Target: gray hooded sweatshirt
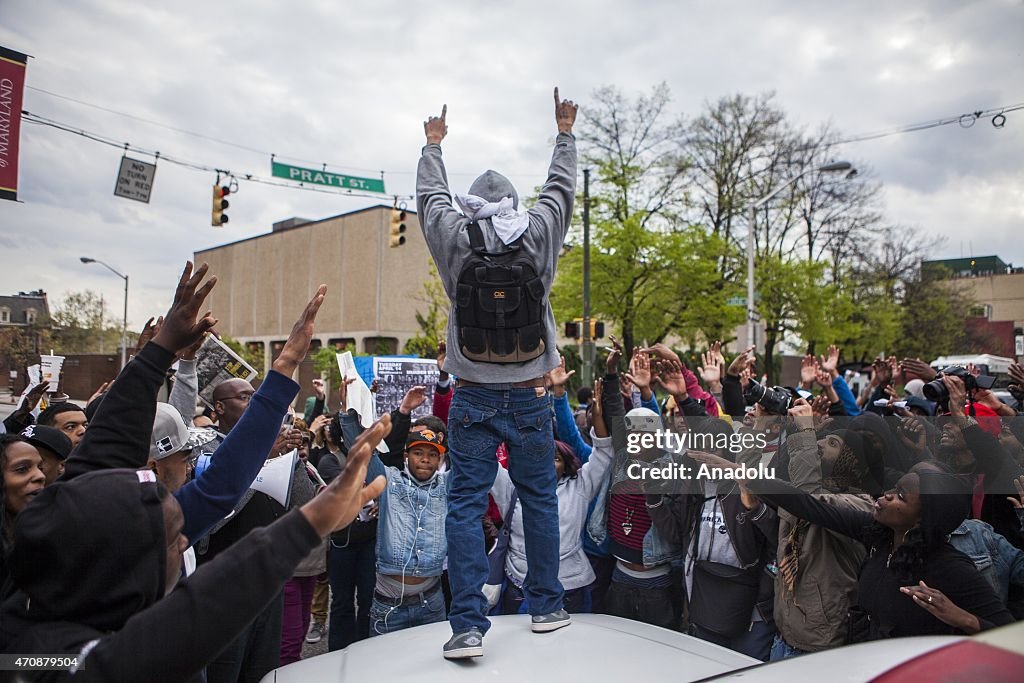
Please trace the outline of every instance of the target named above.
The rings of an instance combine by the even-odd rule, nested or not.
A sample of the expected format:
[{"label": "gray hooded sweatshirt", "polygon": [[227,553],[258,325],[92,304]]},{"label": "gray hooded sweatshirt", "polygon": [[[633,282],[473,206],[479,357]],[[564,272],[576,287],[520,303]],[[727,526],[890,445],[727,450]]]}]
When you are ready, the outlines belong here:
[{"label": "gray hooded sweatshirt", "polygon": [[[428,144],[423,148],[417,174],[417,208],[423,232],[449,300],[454,301],[459,273],[472,254],[467,229],[469,220],[454,208],[439,144]],[[520,241],[522,252],[531,256],[548,294],[555,275],[559,253],[571,222],[576,186],[577,155],[574,136],[561,132],[557,137],[548,176],[535,205],[529,211],[529,225]],[[463,355],[459,342],[459,324],[454,303],[450,308],[447,336],[448,341],[445,370],[463,379],[478,383],[512,383],[538,378],[559,364],[555,323],[549,300],[545,297],[544,354],[527,362],[511,364],[488,363],[469,360]],[[511,184],[499,174],[489,171],[474,183],[471,192],[489,201],[497,201],[508,195],[518,199]],[[507,249],[492,228],[488,219],[482,219],[480,223],[487,251],[500,252]]]}]

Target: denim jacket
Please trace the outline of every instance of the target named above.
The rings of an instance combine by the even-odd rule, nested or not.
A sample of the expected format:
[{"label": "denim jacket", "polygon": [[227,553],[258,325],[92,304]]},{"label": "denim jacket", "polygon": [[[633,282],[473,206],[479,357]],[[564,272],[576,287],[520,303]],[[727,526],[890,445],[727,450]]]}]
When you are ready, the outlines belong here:
[{"label": "denim jacket", "polygon": [[441,576],[447,552],[445,525],[448,496],[448,473],[437,473],[427,482],[419,482],[405,470],[384,466],[375,452],[368,467],[367,483],[380,474],[386,477],[387,485],[379,500],[379,520],[376,545],[376,571],[385,575],[426,577]]},{"label": "denim jacket", "polygon": [[977,520],[970,519],[965,521],[949,536],[949,543],[957,550],[971,558],[979,571],[991,584],[1003,603],[1007,602],[1010,583],[1024,584],[1024,552],[1011,544],[988,524]]}]

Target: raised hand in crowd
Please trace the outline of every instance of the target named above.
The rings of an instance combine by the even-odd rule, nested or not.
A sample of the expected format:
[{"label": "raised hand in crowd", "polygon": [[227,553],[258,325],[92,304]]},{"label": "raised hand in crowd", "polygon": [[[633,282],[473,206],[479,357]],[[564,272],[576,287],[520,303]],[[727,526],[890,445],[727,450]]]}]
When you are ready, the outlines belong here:
[{"label": "raised hand in crowd", "polygon": [[399,407],[399,412],[409,416],[417,408],[424,404],[427,399],[427,391],[425,386],[419,385],[409,389],[404,396]]},{"label": "raised hand in crowd", "polygon": [[216,332],[210,329],[207,333],[199,337],[189,346],[180,352],[178,355],[180,359],[189,361],[194,360],[196,355],[206,339],[207,335],[212,335],[216,336]]},{"label": "raised hand in crowd", "polygon": [[659,342],[643,350],[644,352],[652,353],[660,359],[666,361],[671,361],[682,364],[681,360],[677,354],[664,344]]},{"label": "raised hand in crowd", "polygon": [[322,414],[315,417],[309,427],[309,431],[315,436],[321,436],[322,431],[331,421],[332,417],[329,415]]},{"label": "raised hand in crowd", "polygon": [[216,284],[217,279],[214,275],[200,287],[200,283],[209,270],[207,264],[202,264],[193,274],[193,263],[188,261],[179,280],[171,307],[164,317],[163,323],[153,336],[152,342],[176,355],[190,346],[216,324],[217,320],[208,312],[198,319],[200,308]]},{"label": "raised hand in crowd", "polygon": [[926,451],[927,443],[927,434],[924,426],[920,419],[916,416],[913,416],[903,419],[896,433],[898,438],[903,445],[915,455],[915,460],[920,460]]},{"label": "raised hand in crowd", "polygon": [[371,393],[377,393],[379,390],[381,385],[379,379],[374,379],[371,383],[369,389]]},{"label": "raised hand in crowd", "polygon": [[652,378],[650,358],[648,354],[644,350],[637,348],[634,352],[630,362],[630,371],[624,375],[625,379],[639,390],[644,400],[650,399],[652,393],[651,386]]},{"label": "raised hand in crowd", "polygon": [[273,363],[272,368],[277,372],[288,377],[292,376],[300,364],[305,358],[310,346],[314,329],[315,319],[327,293],[327,288],[326,284],[321,284],[316,292],[306,306],[298,320],[294,324],[290,335],[280,353]]},{"label": "raised hand in crowd", "polygon": [[1024,476],[1021,476],[1014,479],[1013,481],[1017,494],[1016,496],[1009,496],[1008,499],[1015,509],[1024,509]]},{"label": "raised hand in crowd", "polygon": [[1010,364],[1008,371],[1011,381],[1009,385],[1009,389],[1018,400],[1024,400],[1024,366],[1015,362]]},{"label": "raised hand in crowd", "polygon": [[321,400],[326,400],[326,389],[324,380],[320,378],[314,378],[312,381],[312,385],[314,393],[316,399]]},{"label": "raised hand in crowd", "polygon": [[151,317],[145,324],[143,329],[138,338],[136,344],[134,354],[137,355],[141,350],[155,335],[159,330],[163,323],[163,316],[159,316],[154,323],[154,318]]},{"label": "raised hand in crowd", "polygon": [[954,416],[963,416],[967,394],[965,385],[962,379],[953,375],[943,375],[941,380],[945,386],[949,395],[948,403],[950,413]]},{"label": "raised hand in crowd", "polygon": [[658,373],[654,379],[666,392],[673,396],[677,404],[679,404],[688,398],[688,393],[683,372],[683,365],[678,361],[672,361],[666,360],[658,364]]},{"label": "raised hand in crowd", "polygon": [[303,440],[302,430],[289,426],[282,426],[279,434],[270,452],[270,457],[273,458],[284,455],[296,449],[301,448]]},{"label": "raised hand in crowd", "polygon": [[[339,383],[338,394],[339,392],[339,411],[343,413],[349,409],[347,398],[348,390],[349,385],[356,381],[356,377],[342,377]],[[371,391],[376,391],[377,382],[374,379],[373,387],[371,387]]]},{"label": "raised hand in crowd", "polygon": [[368,465],[374,450],[390,431],[391,425],[390,415],[384,415],[361,434],[348,451],[345,469],[317,496],[299,509],[318,534],[322,537],[351,523],[365,504],[380,496],[386,485],[385,476],[379,476],[364,486]]},{"label": "raised hand in crowd", "polygon": [[811,402],[812,413],[816,417],[823,417],[828,416],[831,403],[828,396],[822,393],[821,395],[814,397]]},{"label": "raised hand in crowd", "polygon": [[708,352],[702,354],[702,365],[698,367],[698,372],[701,379],[705,384],[710,392],[714,394],[721,393],[721,382],[724,366],[724,358],[721,353],[722,341],[716,341],[711,346]]},{"label": "raised hand in crowd", "polygon": [[840,348],[835,345],[830,345],[827,350],[826,354],[820,357],[820,365],[821,369],[827,372],[833,378],[839,376],[838,366],[840,355]]},{"label": "raised hand in crowd", "polygon": [[575,370],[566,371],[565,366],[565,357],[560,355],[560,365],[550,371],[549,375],[551,383],[551,389],[555,396],[560,398],[566,394],[566,385],[570,377],[575,374]]},{"label": "raised hand in crowd", "polygon": [[606,369],[608,374],[618,374],[618,364],[623,352],[622,350],[622,346],[614,336],[608,336],[612,346],[606,358]]},{"label": "raised hand in crowd", "polygon": [[746,367],[739,373],[739,380],[742,388],[745,392],[750,385],[753,379],[753,372],[750,367]]},{"label": "raised hand in crowd", "polygon": [[[113,380],[102,383],[93,393],[88,400],[86,404],[87,406],[97,399],[101,397],[108,389],[113,383]],[[38,397],[35,401],[38,402]]]},{"label": "raised hand in crowd", "polygon": [[811,390],[819,372],[818,363],[814,355],[810,354],[806,354],[801,361],[800,376],[801,387],[806,390]]},{"label": "raised hand in crowd", "polygon": [[926,363],[918,358],[905,358],[898,363],[901,370],[903,370],[905,380],[908,374],[912,374],[926,382],[932,381],[937,376],[937,372]]},{"label": "raised hand in crowd", "polygon": [[755,346],[750,346],[734,358],[726,370],[726,374],[731,376],[740,377],[744,370],[750,370],[753,366],[756,360],[754,352]]}]

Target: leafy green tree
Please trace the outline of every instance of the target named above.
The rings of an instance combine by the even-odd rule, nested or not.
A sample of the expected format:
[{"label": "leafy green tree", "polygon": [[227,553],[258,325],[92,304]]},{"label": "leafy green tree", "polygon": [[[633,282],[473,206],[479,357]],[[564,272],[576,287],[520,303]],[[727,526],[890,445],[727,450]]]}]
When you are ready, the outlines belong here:
[{"label": "leafy green tree", "polygon": [[221,335],[220,340],[237,354],[257,372],[256,379],[262,378],[264,369],[265,357],[262,344],[256,345],[250,347],[231,337],[226,335]]},{"label": "leafy green tree", "polygon": [[[61,353],[116,353],[120,347],[122,330],[120,320],[115,320],[109,316],[102,296],[90,290],[86,290],[79,292],[67,292],[51,316],[54,329],[54,343]],[[128,341],[130,350],[137,334],[131,333]]]},{"label": "leafy green tree", "polygon": [[407,341],[405,347],[405,353],[416,355],[423,358],[435,358],[440,344],[446,337],[450,304],[434,263],[430,258],[429,265],[429,275],[423,286],[423,291],[419,299],[426,307],[426,313],[416,312],[416,320],[420,330],[418,334]]}]

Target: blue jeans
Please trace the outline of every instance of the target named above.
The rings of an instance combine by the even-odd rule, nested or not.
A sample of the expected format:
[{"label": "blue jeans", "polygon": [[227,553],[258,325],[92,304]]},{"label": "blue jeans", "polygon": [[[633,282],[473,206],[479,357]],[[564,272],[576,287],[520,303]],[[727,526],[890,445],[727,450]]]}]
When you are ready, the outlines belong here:
[{"label": "blue jeans", "polygon": [[481,589],[488,577],[488,564],[480,520],[487,509],[489,492],[499,467],[495,454],[499,444],[505,442],[508,449],[509,474],[517,490],[523,513],[526,552],[531,561],[523,588],[532,615],[546,614],[562,609],[563,589],[558,579],[559,561],[559,534],[551,402],[546,392],[540,395],[534,388],[507,388],[460,387],[455,391],[449,413],[450,471],[449,507],[446,520],[449,579],[453,596],[449,619],[453,633],[462,633],[474,628],[485,634],[491,624],[486,616],[487,604]]},{"label": "blue jeans", "polygon": [[369,634],[370,613],[376,577],[375,570],[375,537],[343,546],[336,545],[333,541],[329,544],[328,559],[329,582],[331,588],[330,625],[328,636],[328,647],[331,652],[347,647],[351,643],[367,638]]},{"label": "blue jeans", "polygon": [[703,640],[728,648],[732,650],[763,661],[768,661],[769,655],[775,642],[776,630],[774,625],[763,621],[751,622],[750,628],[739,635],[732,637],[724,636],[702,628],[696,624],[692,625],[692,635]]},{"label": "blue jeans", "polygon": [[786,643],[780,634],[776,634],[772,644],[769,661],[775,661],[783,659],[790,658],[806,654],[806,652],[793,647]]},{"label": "blue jeans", "polygon": [[445,604],[443,592],[439,583],[418,596],[418,600],[398,606],[381,600],[375,594],[370,612],[370,637],[398,631],[416,626],[445,621]]}]

